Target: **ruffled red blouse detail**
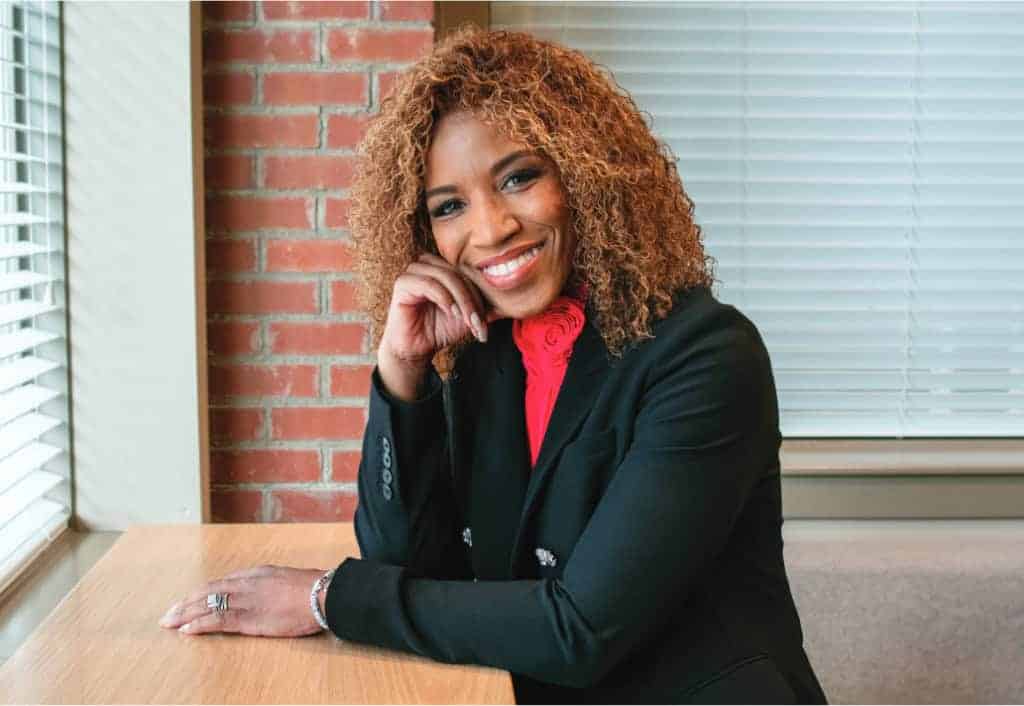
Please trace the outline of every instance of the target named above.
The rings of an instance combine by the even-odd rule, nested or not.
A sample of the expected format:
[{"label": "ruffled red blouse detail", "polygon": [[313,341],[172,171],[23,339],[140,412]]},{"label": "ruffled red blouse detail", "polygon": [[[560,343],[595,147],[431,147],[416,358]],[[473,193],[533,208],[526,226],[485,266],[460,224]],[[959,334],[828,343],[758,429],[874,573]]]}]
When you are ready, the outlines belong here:
[{"label": "ruffled red blouse detail", "polygon": [[[520,351],[526,373],[525,412],[526,426],[531,458],[531,466],[535,466],[539,452],[572,352],[574,344],[582,330],[585,322],[583,302],[577,298],[563,295],[556,299],[546,311],[530,318],[514,321],[512,329],[513,340]],[[580,295],[585,300],[586,292],[585,288]]]}]

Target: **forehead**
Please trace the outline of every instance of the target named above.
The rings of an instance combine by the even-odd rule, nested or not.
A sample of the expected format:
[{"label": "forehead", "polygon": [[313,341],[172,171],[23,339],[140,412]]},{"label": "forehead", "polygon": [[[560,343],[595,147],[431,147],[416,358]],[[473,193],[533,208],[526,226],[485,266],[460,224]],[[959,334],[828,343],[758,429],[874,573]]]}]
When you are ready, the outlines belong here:
[{"label": "forehead", "polygon": [[510,152],[528,148],[525,144],[509,138],[469,113],[458,112],[445,115],[435,126],[426,160],[426,183],[428,187],[446,180],[449,176],[467,171],[486,170],[496,161]]}]

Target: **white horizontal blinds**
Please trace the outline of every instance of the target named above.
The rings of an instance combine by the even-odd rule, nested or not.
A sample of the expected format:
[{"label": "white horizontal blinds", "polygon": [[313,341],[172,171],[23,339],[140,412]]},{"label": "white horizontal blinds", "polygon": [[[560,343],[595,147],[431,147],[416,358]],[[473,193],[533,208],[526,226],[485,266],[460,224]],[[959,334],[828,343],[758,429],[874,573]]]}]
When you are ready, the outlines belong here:
[{"label": "white horizontal blinds", "polygon": [[8,585],[33,557],[67,526],[70,502],[67,449],[68,431],[67,368],[64,318],[62,156],[59,9],[56,2],[4,3],[0,3],[0,131],[2,138],[0,150],[0,242],[0,592]]},{"label": "white horizontal blinds", "polygon": [[672,148],[710,251],[718,260],[716,293],[755,321],[771,353],[779,393],[782,431],[786,437],[1024,437],[1024,3],[674,4],[492,3],[492,26],[519,29],[577,48],[607,68],[652,118],[652,127]]}]

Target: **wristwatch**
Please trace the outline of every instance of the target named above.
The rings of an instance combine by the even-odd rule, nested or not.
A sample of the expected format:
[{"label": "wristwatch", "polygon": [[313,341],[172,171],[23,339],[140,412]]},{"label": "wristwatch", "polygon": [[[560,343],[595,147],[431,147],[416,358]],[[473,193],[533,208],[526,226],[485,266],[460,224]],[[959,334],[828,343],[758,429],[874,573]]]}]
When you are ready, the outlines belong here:
[{"label": "wristwatch", "polygon": [[326,630],[329,629],[328,625],[324,616],[320,609],[318,597],[319,592],[327,587],[333,577],[336,569],[332,569],[318,578],[313,584],[310,596],[310,601],[311,609],[316,620],[320,627]]}]

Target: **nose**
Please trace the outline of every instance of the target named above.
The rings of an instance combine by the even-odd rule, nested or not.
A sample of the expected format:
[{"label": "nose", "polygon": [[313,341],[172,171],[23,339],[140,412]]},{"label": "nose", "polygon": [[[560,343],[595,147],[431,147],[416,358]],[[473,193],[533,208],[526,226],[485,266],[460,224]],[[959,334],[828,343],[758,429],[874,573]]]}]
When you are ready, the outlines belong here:
[{"label": "nose", "polygon": [[483,247],[499,245],[521,228],[518,218],[513,214],[504,198],[499,194],[493,194],[478,202],[472,225],[472,237],[476,245]]}]

